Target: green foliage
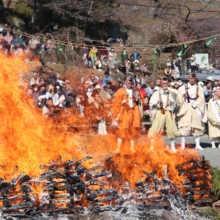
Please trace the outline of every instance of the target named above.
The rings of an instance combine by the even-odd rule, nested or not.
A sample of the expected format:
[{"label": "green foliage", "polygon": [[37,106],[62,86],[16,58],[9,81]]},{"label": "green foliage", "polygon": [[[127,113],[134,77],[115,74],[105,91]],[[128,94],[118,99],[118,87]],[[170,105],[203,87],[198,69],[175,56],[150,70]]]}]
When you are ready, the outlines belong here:
[{"label": "green foliage", "polygon": [[203,216],[204,215],[208,217],[211,217],[216,220],[220,220],[220,213],[219,213],[216,211],[212,209],[203,209],[205,210],[201,210],[200,212]]},{"label": "green foliage", "polygon": [[15,10],[17,13],[25,15],[31,15],[33,11],[33,10],[30,6],[29,8],[28,1],[26,0],[19,0],[16,5]]},{"label": "green foliage", "polygon": [[219,172],[218,168],[212,168],[211,170],[213,177],[213,190],[216,196],[220,197],[220,170]]}]

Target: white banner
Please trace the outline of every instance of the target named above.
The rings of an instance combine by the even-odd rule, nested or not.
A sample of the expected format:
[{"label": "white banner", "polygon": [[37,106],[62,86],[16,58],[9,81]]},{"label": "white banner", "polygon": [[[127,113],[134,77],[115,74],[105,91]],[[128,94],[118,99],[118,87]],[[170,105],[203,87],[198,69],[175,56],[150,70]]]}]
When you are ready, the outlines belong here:
[{"label": "white banner", "polygon": [[195,54],[196,60],[196,64],[200,65],[199,66],[199,69],[209,69],[209,57],[207,53],[198,53],[200,54]]}]

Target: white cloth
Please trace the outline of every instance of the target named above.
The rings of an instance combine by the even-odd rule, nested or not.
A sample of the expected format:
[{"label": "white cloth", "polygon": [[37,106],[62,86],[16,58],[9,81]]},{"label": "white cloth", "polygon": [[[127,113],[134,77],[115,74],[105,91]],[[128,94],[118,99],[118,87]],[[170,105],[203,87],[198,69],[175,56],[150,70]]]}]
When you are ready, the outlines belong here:
[{"label": "white cloth", "polygon": [[126,87],[126,89],[128,96],[128,104],[130,108],[133,108],[134,107],[133,100],[133,90],[131,89],[127,89]]},{"label": "white cloth", "polygon": [[196,66],[196,57],[192,57],[190,58],[191,64],[191,66]]},{"label": "white cloth", "polygon": [[[199,85],[193,84],[195,85],[191,85],[189,82],[188,85],[188,93],[191,98],[195,98],[196,96],[197,86]],[[196,111],[200,119],[202,119],[202,114],[200,110],[199,110],[195,104],[194,100],[190,99],[190,103],[194,109],[195,107],[196,109]]]},{"label": "white cloth", "polygon": [[218,110],[217,109],[219,108],[220,104],[220,100],[215,100],[212,104],[212,109],[215,115],[219,122],[220,122],[220,115],[218,114]]}]

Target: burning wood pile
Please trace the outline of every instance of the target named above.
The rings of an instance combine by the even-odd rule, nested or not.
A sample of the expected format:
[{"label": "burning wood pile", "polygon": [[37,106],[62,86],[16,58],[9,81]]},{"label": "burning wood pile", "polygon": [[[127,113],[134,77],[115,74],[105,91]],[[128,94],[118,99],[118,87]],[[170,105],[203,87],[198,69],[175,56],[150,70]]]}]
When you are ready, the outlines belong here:
[{"label": "burning wood pile", "polygon": [[129,182],[125,182],[121,189],[116,189],[112,187],[114,176],[112,176],[106,164],[100,164],[87,168],[82,164],[87,162],[93,158],[88,156],[80,160],[73,159],[62,163],[62,159],[60,155],[56,161],[50,161],[49,164],[40,166],[42,172],[39,178],[27,176],[23,173],[13,178],[8,183],[2,178],[0,184],[0,190],[3,209],[3,216],[8,217],[22,217],[39,216],[43,213],[48,215],[61,214],[98,213],[107,211],[114,212],[126,213],[131,202],[135,203],[141,217],[149,207],[148,203],[159,204],[164,207],[167,203],[170,209],[175,207],[182,210],[186,210],[188,204],[193,202],[199,199],[212,197],[209,170],[209,164],[203,157],[200,162],[192,158],[184,164],[177,165],[176,169],[178,169],[179,175],[183,175],[185,179],[181,186],[176,186],[168,177],[169,171],[166,165],[164,168],[164,178],[157,178],[157,171],[150,172],[142,171],[146,177],[144,180],[139,180],[133,188]]}]

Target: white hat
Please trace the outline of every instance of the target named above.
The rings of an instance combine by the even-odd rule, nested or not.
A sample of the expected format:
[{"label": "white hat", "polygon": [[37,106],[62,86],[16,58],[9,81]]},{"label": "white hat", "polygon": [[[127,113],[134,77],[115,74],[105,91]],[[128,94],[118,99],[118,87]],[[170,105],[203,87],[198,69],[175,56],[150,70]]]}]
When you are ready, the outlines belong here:
[{"label": "white hat", "polygon": [[95,89],[101,89],[101,87],[98,83],[94,88]]}]

